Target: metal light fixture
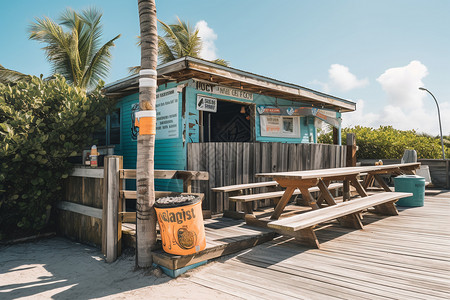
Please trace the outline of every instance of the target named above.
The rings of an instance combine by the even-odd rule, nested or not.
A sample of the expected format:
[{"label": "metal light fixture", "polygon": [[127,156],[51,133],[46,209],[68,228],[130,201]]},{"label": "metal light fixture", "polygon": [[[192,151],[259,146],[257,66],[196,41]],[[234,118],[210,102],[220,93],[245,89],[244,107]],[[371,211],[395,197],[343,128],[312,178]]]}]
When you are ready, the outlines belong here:
[{"label": "metal light fixture", "polygon": [[423,87],[419,87],[419,90],[422,90],[428,92],[433,98],[436,103],[437,107],[439,123],[440,131],[440,135],[442,151],[442,156],[444,160],[445,158],[445,153],[444,149],[443,138],[441,122],[440,111],[438,103],[436,99],[432,93],[430,91]]}]

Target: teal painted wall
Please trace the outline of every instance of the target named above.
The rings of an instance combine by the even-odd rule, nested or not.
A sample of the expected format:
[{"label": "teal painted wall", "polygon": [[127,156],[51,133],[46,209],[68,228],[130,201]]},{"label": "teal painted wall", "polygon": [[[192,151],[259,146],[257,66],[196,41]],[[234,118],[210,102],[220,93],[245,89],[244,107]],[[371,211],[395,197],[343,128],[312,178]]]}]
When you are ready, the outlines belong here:
[{"label": "teal painted wall", "polygon": [[[165,169],[182,170],[186,168],[185,146],[183,143],[183,137],[182,132],[184,128],[184,120],[181,115],[181,109],[182,105],[181,92],[178,96],[179,126],[178,138],[170,139],[157,139],[155,143],[155,169]],[[132,138],[131,130],[132,126],[132,106],[139,102],[139,94],[137,93],[125,97],[120,100],[118,105],[121,107],[121,142],[120,147],[116,147],[115,154],[124,156],[124,168],[129,169],[136,169],[137,153],[137,141]],[[181,180],[155,180],[155,186],[156,190],[171,191],[181,192],[183,187]],[[136,186],[135,180],[128,180],[126,184],[127,189],[134,190]],[[166,86],[160,86],[158,91],[162,91],[176,86],[174,83]]]},{"label": "teal painted wall", "polygon": [[[296,107],[308,105],[306,104],[256,94],[254,94],[253,101],[241,99],[199,91],[192,87],[187,87],[188,94],[186,98],[189,99],[189,107],[191,114],[189,121],[191,125],[190,130],[191,130],[189,142],[199,142],[199,127],[198,123],[199,117],[199,113],[196,108],[196,100],[197,94],[207,95],[218,99],[238,101],[244,103],[251,103],[256,105],[279,106],[291,106]],[[300,134],[301,138],[288,138],[264,137],[260,135],[260,125],[259,114],[257,113],[255,124],[256,141],[261,142],[274,142],[297,143],[317,143],[317,133],[314,124],[314,118],[310,117],[300,117]]]}]

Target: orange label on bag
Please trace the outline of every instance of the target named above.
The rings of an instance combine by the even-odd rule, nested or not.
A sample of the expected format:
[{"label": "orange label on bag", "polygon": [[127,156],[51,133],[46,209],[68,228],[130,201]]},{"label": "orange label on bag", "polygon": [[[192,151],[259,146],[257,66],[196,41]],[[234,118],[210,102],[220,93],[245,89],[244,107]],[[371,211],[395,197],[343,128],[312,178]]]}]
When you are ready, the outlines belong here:
[{"label": "orange label on bag", "polygon": [[139,134],[142,135],[155,135],[156,133],[156,118],[154,117],[141,117],[140,119],[136,118],[135,121],[135,126],[140,128],[139,129]]},{"label": "orange label on bag", "polygon": [[164,251],[171,254],[184,255],[193,254],[206,248],[206,242],[203,222],[203,218],[201,206],[201,202],[193,204],[179,207],[167,208],[155,208],[160,228],[162,244]]}]

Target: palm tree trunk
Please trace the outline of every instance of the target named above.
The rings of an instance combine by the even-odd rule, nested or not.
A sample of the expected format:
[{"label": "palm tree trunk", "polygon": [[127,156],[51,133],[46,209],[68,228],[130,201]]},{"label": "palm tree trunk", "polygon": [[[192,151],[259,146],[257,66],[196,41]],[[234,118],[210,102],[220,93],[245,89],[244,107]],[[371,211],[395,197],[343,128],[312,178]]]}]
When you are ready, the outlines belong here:
[{"label": "palm tree trunk", "polygon": [[158,44],[156,7],[155,0],[138,0],[141,41],[141,65],[139,95],[140,112],[148,112],[148,114],[141,114],[141,119],[146,119],[150,121],[150,126],[145,128],[143,123],[140,119],[140,131],[137,142],[137,194],[136,257],[136,263],[137,267],[145,268],[152,266],[152,256],[151,252],[156,244],[156,215],[153,205],[155,201],[154,184],[154,160],[155,138],[156,116],[156,75]]}]

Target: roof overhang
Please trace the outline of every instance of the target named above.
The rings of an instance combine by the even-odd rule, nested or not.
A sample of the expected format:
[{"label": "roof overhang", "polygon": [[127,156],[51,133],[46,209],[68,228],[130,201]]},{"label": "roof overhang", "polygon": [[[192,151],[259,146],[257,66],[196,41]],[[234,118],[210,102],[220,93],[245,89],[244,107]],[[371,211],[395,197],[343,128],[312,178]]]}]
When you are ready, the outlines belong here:
[{"label": "roof overhang", "polygon": [[[300,86],[280,81],[232,68],[216,64],[211,62],[196,58],[188,57],[183,57],[158,67],[158,86],[170,82],[180,82],[195,78],[213,83],[231,87],[238,88],[258,94],[275,97],[298,102],[306,103],[316,107],[331,109],[343,112],[355,111],[356,105],[354,102],[336,97],[310,89]],[[105,86],[104,90],[107,96],[112,97],[121,97],[138,92],[139,75],[136,74],[112,83]]]}]

